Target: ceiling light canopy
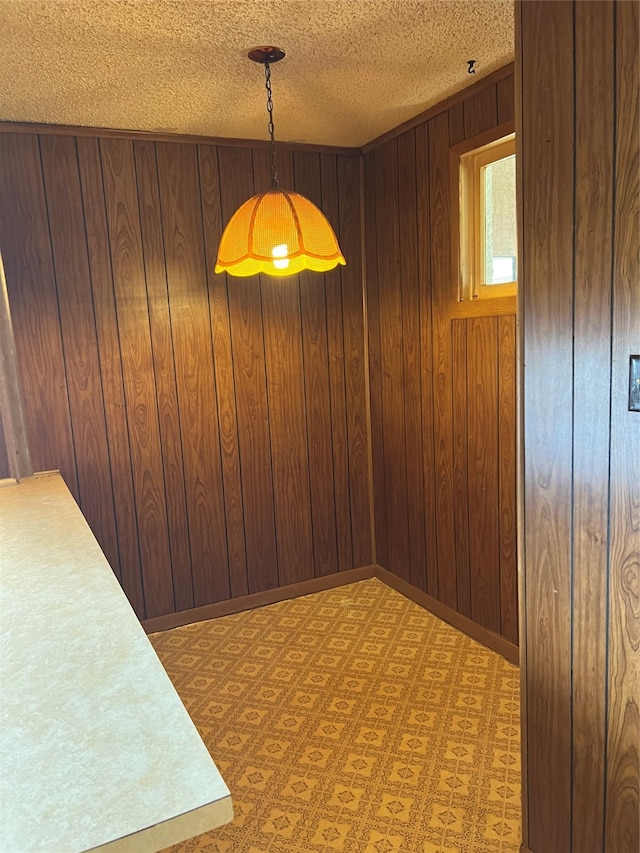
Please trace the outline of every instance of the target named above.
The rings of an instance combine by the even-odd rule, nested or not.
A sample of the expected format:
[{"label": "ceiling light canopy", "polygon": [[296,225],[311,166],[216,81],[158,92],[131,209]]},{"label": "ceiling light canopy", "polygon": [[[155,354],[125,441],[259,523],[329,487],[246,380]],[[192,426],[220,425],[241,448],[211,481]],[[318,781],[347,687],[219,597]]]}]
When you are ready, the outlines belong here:
[{"label": "ceiling light canopy", "polygon": [[279,189],[274,130],[270,64],[284,58],[284,51],[275,47],[260,47],[247,54],[251,60],[264,64],[267,94],[272,165],[272,190],[254,196],[241,205],[228,222],[220,241],[215,273],[225,272],[234,276],[246,277],[260,273],[279,277],[293,275],[304,270],[323,272],[346,263],[331,225],[315,204],[299,193]]}]

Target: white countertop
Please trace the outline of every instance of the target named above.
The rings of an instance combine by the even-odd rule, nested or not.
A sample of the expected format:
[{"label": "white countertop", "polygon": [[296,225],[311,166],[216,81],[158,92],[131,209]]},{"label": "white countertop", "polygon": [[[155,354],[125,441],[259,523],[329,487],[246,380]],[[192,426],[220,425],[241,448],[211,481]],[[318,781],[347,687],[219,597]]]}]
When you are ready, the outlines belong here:
[{"label": "white countertop", "polygon": [[108,845],[105,849],[140,853],[157,850],[230,821],[233,816],[230,794],[78,508],[60,476],[47,473],[16,483],[0,482],[0,850],[4,853],[74,853]]}]

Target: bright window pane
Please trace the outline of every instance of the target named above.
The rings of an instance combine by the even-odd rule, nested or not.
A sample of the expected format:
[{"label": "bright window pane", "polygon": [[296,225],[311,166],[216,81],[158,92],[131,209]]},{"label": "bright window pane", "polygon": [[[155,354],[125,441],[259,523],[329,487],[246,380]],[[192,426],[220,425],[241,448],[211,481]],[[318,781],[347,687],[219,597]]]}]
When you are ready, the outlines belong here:
[{"label": "bright window pane", "polygon": [[485,230],[484,238],[485,242],[485,284],[490,285],[508,283],[516,280],[516,248],[517,242],[516,219],[515,154],[489,164],[482,169],[482,179],[484,183],[484,192],[485,208],[484,212]]}]

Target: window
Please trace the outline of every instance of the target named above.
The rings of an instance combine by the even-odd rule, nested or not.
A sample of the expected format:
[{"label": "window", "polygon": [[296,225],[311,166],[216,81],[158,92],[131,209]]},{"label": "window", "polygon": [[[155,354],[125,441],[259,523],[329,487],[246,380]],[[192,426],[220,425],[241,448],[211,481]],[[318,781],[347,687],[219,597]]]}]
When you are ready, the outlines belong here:
[{"label": "window", "polygon": [[517,280],[516,173],[515,166],[515,137],[510,135],[460,155],[460,301],[516,295]]}]

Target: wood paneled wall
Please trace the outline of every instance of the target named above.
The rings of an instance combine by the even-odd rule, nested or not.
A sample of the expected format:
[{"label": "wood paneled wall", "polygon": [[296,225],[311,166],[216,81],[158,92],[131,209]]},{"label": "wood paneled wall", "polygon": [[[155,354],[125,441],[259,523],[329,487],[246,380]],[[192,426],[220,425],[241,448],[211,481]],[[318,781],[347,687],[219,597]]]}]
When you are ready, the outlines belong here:
[{"label": "wood paneled wall", "polygon": [[362,287],[359,163],[356,156],[282,148],[279,155],[281,179],[321,205],[336,228],[348,265],[337,271],[288,279],[229,279],[212,273],[221,229],[240,202],[270,184],[268,153],[264,148],[226,147],[105,137],[0,132],[0,229],[34,470],[60,469],[140,618],[149,618],[372,563]]},{"label": "wood paneled wall", "polygon": [[513,75],[509,74],[487,86],[474,88],[465,99],[365,153],[364,169],[367,299],[369,326],[372,440],[377,563],[486,628],[518,642],[516,559],[515,299],[500,315],[491,308],[462,315],[452,261],[452,232],[456,214],[451,172],[451,147],[514,119]]},{"label": "wood paneled wall", "polygon": [[536,853],[635,853],[640,850],[638,801],[640,720],[640,414],[628,411],[629,354],[640,352],[640,126],[639,121],[638,4],[629,2],[527,2],[517,3],[519,72],[522,227],[521,271],[524,433],[523,563],[523,651],[525,848]]}]

